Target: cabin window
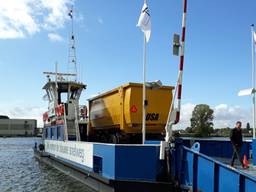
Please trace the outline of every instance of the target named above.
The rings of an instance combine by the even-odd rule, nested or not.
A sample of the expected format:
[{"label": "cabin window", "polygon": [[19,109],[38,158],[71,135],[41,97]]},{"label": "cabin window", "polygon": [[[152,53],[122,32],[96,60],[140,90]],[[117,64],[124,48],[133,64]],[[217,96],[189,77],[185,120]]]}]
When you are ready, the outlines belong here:
[{"label": "cabin window", "polygon": [[68,99],[67,93],[64,92],[60,94],[60,104],[62,102],[66,102]]}]

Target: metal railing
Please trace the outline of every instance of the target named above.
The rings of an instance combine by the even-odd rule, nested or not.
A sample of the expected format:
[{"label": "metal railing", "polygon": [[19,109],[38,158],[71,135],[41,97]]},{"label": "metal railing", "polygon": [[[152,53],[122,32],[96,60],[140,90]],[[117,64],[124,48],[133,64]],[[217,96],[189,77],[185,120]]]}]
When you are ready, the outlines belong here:
[{"label": "metal railing", "polygon": [[194,151],[182,145],[176,149],[175,154],[175,159],[173,163],[174,167],[174,175],[179,182],[182,188],[185,189],[194,191],[215,192],[229,191],[246,192],[252,192],[256,191],[256,177],[253,176],[239,170],[230,167],[210,157],[200,153]]}]

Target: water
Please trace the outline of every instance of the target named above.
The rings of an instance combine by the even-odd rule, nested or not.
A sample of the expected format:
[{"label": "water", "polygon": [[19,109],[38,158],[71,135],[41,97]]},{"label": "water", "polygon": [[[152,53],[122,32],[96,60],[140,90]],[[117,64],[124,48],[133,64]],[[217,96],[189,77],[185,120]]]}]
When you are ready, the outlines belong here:
[{"label": "water", "polygon": [[39,138],[0,138],[0,192],[46,192],[74,192],[78,191],[93,192],[92,190],[88,189],[85,185],[74,179],[62,173],[55,169],[48,166],[43,163],[36,160],[33,154],[33,150],[34,142]]}]

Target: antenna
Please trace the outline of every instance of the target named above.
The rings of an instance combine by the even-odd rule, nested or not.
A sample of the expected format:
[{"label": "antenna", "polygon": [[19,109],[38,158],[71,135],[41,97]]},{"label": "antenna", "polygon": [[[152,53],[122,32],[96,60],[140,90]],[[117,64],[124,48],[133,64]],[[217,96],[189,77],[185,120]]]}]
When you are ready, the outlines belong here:
[{"label": "antenna", "polygon": [[77,71],[76,54],[75,39],[74,32],[73,15],[73,5],[69,11],[68,15],[71,19],[71,32],[69,42],[68,60],[68,69],[69,73],[74,73],[75,75],[75,76],[74,80],[77,81]]}]

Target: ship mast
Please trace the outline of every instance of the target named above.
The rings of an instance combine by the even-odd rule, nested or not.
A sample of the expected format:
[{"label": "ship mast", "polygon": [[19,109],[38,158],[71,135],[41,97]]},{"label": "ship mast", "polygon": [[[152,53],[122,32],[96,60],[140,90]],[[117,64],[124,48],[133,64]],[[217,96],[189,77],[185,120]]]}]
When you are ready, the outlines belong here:
[{"label": "ship mast", "polygon": [[74,73],[75,75],[74,79],[72,80],[77,81],[78,79],[77,67],[76,52],[75,41],[74,28],[73,11],[73,6],[72,6],[68,14],[71,19],[71,30],[69,42],[68,60],[68,72],[70,73]]}]

